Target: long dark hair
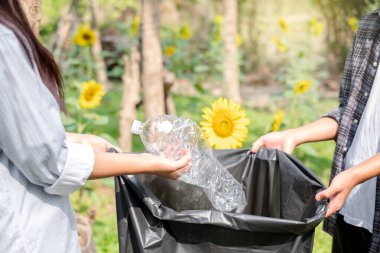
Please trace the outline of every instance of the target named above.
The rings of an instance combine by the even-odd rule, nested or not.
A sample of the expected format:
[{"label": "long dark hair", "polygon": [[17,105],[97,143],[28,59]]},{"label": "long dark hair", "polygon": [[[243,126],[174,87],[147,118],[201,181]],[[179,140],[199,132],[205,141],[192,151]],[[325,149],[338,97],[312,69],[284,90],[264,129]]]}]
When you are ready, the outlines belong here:
[{"label": "long dark hair", "polygon": [[66,111],[63,100],[64,95],[63,88],[63,82],[60,70],[52,55],[39,41],[35,34],[34,34],[22,7],[19,0],[0,0],[0,23],[12,30],[18,39],[25,51],[31,65],[35,64],[38,69],[43,82],[53,95],[57,101],[62,111]]}]

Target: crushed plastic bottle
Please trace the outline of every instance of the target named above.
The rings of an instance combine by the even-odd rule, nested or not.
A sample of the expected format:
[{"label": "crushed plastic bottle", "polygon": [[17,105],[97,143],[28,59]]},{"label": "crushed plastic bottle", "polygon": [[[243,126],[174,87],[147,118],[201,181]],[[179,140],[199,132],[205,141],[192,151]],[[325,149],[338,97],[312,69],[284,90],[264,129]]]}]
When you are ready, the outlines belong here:
[{"label": "crushed plastic bottle", "polygon": [[136,120],[133,122],[131,130],[133,134],[138,134],[148,152],[156,155],[163,156],[169,159],[176,160],[180,159],[184,154],[184,150],[192,154],[192,169],[181,175],[180,179],[187,183],[202,187],[215,209],[222,211],[231,211],[242,205],[246,205],[246,198],[241,184],[228,172],[214,156],[210,147],[208,147],[201,130],[197,123],[188,118],[169,115],[162,115],[153,117],[144,123]]}]

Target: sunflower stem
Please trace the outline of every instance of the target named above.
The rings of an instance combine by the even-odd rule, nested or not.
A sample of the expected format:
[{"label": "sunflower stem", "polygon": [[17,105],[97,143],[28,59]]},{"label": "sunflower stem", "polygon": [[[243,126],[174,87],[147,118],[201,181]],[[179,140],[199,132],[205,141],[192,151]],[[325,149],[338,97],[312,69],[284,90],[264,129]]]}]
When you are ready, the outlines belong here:
[{"label": "sunflower stem", "polygon": [[87,75],[89,80],[93,78],[93,72],[91,58],[91,46],[88,46],[86,52],[87,50],[86,55],[86,59]]}]

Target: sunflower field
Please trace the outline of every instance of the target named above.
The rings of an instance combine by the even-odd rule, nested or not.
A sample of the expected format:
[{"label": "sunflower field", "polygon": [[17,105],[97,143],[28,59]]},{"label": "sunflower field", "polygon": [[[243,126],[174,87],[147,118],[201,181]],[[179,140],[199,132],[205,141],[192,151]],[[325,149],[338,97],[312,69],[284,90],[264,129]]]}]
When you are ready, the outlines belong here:
[{"label": "sunflower field", "polygon": [[[338,106],[339,83],[344,61],[358,27],[360,16],[378,7],[375,1],[340,0],[336,1],[306,0],[223,0],[163,0],[159,1],[133,0],[42,0],[41,7],[40,39],[52,53],[60,66],[65,84],[65,101],[67,112],[61,116],[67,132],[99,135],[128,152],[144,152],[144,147],[139,138],[130,134],[130,117],[143,121],[156,114],[173,114],[190,118],[199,124],[210,147],[216,149],[250,148],[253,142],[262,135],[303,125],[319,118]],[[89,182],[78,191],[71,195],[72,205],[76,212],[86,215],[90,209],[95,210],[96,216],[92,227],[97,253],[118,253],[118,241],[113,178]],[[306,144],[296,148],[294,155],[327,184],[331,166],[335,143],[331,142]],[[313,252],[326,253],[331,251],[331,239],[319,226],[316,233]]]}]

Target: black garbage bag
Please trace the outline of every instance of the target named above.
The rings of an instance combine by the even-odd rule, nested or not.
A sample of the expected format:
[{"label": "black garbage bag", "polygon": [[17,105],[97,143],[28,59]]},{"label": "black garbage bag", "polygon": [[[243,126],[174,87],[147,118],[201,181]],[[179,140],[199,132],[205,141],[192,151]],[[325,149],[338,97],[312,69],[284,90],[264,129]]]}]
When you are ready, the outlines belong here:
[{"label": "black garbage bag", "polygon": [[220,150],[213,152],[217,158],[234,177],[243,184],[248,204],[231,212],[221,212],[213,209],[207,197],[199,187],[187,184],[179,180],[173,181],[154,176],[143,175],[130,177],[126,176],[115,177],[115,182],[119,243],[119,249],[120,253],[128,252],[133,253],[151,252],[174,253],[192,253],[203,252],[212,253],[251,252],[290,252],[295,253],[312,252],[315,227],[322,221],[326,211],[326,201],[320,202],[315,201],[315,194],[324,188],[323,183],[306,167],[290,155],[277,150],[262,149],[256,154],[252,154],[247,150],[238,150]]}]

